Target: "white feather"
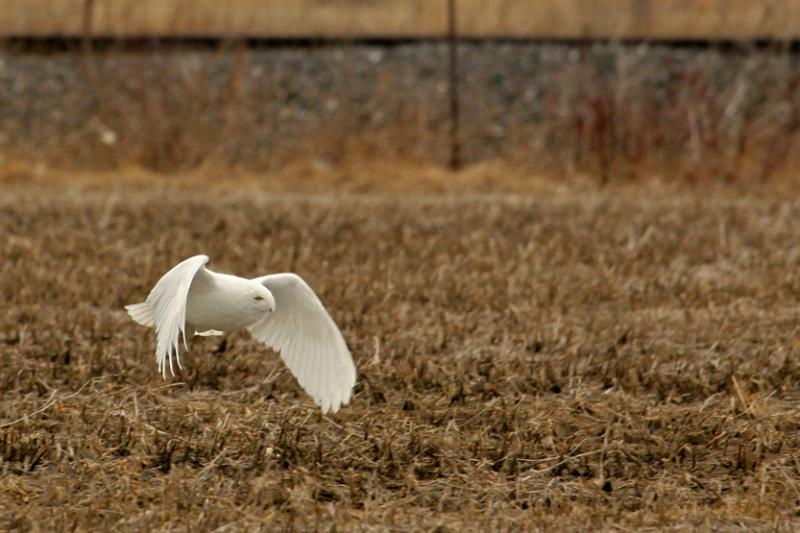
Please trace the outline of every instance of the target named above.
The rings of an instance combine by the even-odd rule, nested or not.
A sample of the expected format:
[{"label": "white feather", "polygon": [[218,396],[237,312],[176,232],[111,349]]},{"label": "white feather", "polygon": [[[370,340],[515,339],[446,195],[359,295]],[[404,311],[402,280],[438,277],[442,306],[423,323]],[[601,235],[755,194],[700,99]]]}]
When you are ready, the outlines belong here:
[{"label": "white feather", "polygon": [[153,327],[155,319],[150,305],[145,302],[143,303],[133,304],[125,306],[125,308],[132,319],[144,327]]},{"label": "white feather", "polygon": [[340,406],[348,403],[356,378],[355,367],[349,350],[338,328],[314,292],[299,276],[289,273],[281,273],[253,279],[269,289],[275,298],[275,311],[248,329],[253,336],[280,353],[285,363],[300,384],[322,409],[323,413],[330,411],[336,412]]},{"label": "white feather", "polygon": [[151,307],[154,318],[157,339],[156,358],[159,371],[165,378],[167,364],[174,377],[173,355],[175,357],[178,367],[182,369],[179,357],[180,336],[183,336],[184,346],[188,348],[186,340],[186,312],[189,290],[196,275],[203,270],[209,259],[207,255],[197,255],[185,260],[174,267],[159,280],[146,299],[146,303]]},{"label": "white feather", "polygon": [[211,329],[207,330],[201,331],[195,331],[194,335],[201,336],[223,336],[225,333],[222,331]]}]

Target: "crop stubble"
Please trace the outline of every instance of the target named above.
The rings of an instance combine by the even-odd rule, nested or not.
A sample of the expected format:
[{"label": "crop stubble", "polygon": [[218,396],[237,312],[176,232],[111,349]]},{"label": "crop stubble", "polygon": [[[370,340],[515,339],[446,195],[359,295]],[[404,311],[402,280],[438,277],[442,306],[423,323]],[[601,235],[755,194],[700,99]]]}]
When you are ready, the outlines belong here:
[{"label": "crop stubble", "polygon": [[[685,526],[789,529],[796,521],[800,493],[797,295],[800,283],[799,203],[772,195],[744,198],[686,193],[621,195],[613,191],[531,196],[328,196],[182,192],[92,191],[14,186],[0,196],[0,388],[0,528],[247,528],[346,529],[443,527],[447,529]],[[155,371],[153,334],[129,321],[121,306],[141,300],[160,274],[180,259],[202,251],[212,256],[212,268],[250,276],[289,269],[300,273],[316,289],[343,330],[356,359],[360,377],[352,404],[333,416],[321,417],[275,356],[242,333],[193,341],[180,377],[164,383]]]}]

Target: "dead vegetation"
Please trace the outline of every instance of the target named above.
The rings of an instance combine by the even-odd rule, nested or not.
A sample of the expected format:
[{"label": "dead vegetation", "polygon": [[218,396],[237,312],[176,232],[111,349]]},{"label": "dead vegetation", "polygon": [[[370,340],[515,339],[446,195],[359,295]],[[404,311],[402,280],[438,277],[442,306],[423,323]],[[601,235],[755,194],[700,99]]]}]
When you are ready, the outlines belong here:
[{"label": "dead vegetation", "polygon": [[[6,186],[0,202],[0,509],[0,529],[263,530],[410,530],[584,529],[591,528],[794,529],[800,509],[800,377],[797,298],[800,285],[799,203],[768,194],[743,200],[733,195],[586,192],[575,195],[432,197],[270,195],[265,193],[106,191]],[[245,274],[296,270],[318,290],[350,342],[360,373],[355,400],[335,416],[321,417],[274,356],[243,334],[195,341],[180,379],[164,383],[155,371],[152,334],[128,320],[121,305],[140,300],[158,276],[179,259],[203,250],[217,269]]]},{"label": "dead vegetation", "polygon": [[[303,165],[361,173],[365,161],[388,161],[390,165],[445,165],[449,159],[448,54],[446,44],[432,42],[392,46],[350,44],[310,47],[245,47],[233,43],[204,47],[156,42],[139,44],[108,43],[85,55],[78,49],[0,43],[0,102],[7,102],[0,114],[0,175],[17,165],[78,171],[141,168],[166,174],[213,169],[263,174]],[[466,164],[500,161],[529,174],[542,174],[567,180],[585,174],[600,182],[640,182],[654,177],[678,182],[796,183],[800,162],[800,63],[790,44],[691,47],[603,43],[584,46],[547,43],[464,43],[460,44],[460,140]]]}]

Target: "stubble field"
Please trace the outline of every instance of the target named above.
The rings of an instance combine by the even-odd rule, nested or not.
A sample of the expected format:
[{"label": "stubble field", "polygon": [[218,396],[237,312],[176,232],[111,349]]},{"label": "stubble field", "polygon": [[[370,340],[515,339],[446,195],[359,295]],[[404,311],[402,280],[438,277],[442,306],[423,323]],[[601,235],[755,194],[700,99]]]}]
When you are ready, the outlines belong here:
[{"label": "stubble field", "polygon": [[[575,530],[612,528],[793,529],[800,514],[800,361],[798,295],[800,291],[800,201],[775,194],[743,197],[728,193],[597,190],[533,195],[323,195],[187,190],[100,190],[7,185],[0,198],[0,528],[20,530],[359,530]],[[163,382],[155,369],[153,333],[131,322],[121,306],[142,300],[159,276],[178,261],[198,252],[212,256],[211,269],[252,276],[286,270],[298,272],[317,290],[349,342],[360,374],[353,402],[334,415],[321,416],[274,355],[244,334],[194,340],[179,378]]]}]

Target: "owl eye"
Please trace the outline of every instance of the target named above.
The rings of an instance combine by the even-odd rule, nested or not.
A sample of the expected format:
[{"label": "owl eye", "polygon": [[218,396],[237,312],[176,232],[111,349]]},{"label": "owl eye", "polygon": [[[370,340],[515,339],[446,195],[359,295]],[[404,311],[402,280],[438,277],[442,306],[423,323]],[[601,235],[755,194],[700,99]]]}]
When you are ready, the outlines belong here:
[{"label": "owl eye", "polygon": [[261,296],[255,296],[255,300],[258,301],[262,301],[265,299]]}]

